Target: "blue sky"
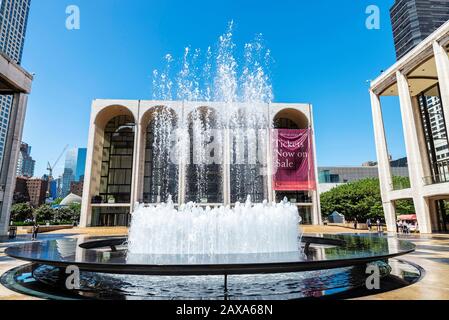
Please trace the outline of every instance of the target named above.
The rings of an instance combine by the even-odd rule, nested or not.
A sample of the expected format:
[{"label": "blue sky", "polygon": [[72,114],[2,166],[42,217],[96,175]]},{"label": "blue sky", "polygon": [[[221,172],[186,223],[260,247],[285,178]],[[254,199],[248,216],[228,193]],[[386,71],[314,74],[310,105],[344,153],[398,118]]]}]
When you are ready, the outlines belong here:
[{"label": "blue sky", "polygon": [[[151,99],[151,75],[153,70],[162,67],[162,58],[167,52],[179,57],[186,46],[203,48],[216,43],[218,36],[224,32],[228,21],[235,20],[235,42],[240,45],[251,40],[256,33],[262,33],[275,61],[272,67],[272,78],[276,102],[305,102],[314,104],[314,112],[318,162],[320,166],[337,165],[359,165],[363,162],[375,159],[375,151],[367,80],[372,79],[396,61],[388,12],[394,0],[350,0],[334,1],[328,0],[310,1],[288,0],[281,1],[241,0],[216,1],[182,0],[33,0],[22,64],[27,70],[36,74],[28,107],[23,140],[32,145],[32,156],[37,160],[36,175],[44,175],[47,161],[54,162],[66,144],[82,147],[87,145],[87,140],[91,101],[96,98]],[[390,151],[395,158],[404,154],[399,108],[394,102],[388,101],[384,108]],[[81,30],[68,31],[65,27],[66,7],[73,4],[78,5],[81,13]],[[381,8],[381,30],[367,30],[365,8],[372,3]],[[62,173],[63,159],[55,172]]]}]

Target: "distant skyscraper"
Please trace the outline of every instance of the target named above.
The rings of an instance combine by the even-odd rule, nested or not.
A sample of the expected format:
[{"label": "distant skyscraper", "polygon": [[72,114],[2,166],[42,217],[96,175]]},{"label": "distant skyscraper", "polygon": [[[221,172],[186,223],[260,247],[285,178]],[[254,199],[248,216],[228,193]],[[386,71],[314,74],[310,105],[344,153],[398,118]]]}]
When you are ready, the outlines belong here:
[{"label": "distant skyscraper", "polygon": [[64,169],[71,169],[73,174],[75,174],[76,170],[78,153],[78,149],[76,148],[71,148],[73,149],[69,149],[66,154],[65,163]]},{"label": "distant skyscraper", "polygon": [[31,156],[31,146],[25,143],[22,143],[20,149],[16,172],[17,176],[33,177],[34,174],[35,162]]},{"label": "distant skyscraper", "polygon": [[67,196],[70,192],[70,187],[72,182],[75,181],[75,177],[77,164],[78,150],[77,148],[72,148],[67,151],[66,156],[64,170],[62,178],[62,192],[61,196],[63,197]]},{"label": "distant skyscraper", "polygon": [[58,182],[57,180],[53,180],[50,182],[49,191],[50,195],[49,193],[51,199],[53,199],[53,200],[58,198]]},{"label": "distant skyscraper", "polygon": [[[5,54],[15,62],[19,64],[21,63],[27,25],[30,4],[31,0],[0,0],[0,51]],[[0,98],[0,164],[3,158],[4,151],[9,122],[9,120],[13,97],[9,95],[2,95]]]},{"label": "distant skyscraper", "polygon": [[84,175],[86,162],[87,148],[79,148],[78,151],[77,158],[76,171],[75,176],[75,180],[78,181],[84,180]]},{"label": "distant skyscraper", "polygon": [[449,20],[449,0],[397,0],[390,11],[397,57],[398,60],[411,50],[434,31]]}]

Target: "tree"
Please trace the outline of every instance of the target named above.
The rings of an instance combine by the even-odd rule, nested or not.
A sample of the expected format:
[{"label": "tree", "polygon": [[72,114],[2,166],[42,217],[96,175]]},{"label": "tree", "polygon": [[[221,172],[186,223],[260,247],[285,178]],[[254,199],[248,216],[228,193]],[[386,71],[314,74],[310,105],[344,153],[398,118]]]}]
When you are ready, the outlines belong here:
[{"label": "tree", "polygon": [[81,207],[82,206],[78,203],[73,203],[68,206],[61,207],[56,210],[55,218],[55,222],[60,223],[68,223],[79,222]]},{"label": "tree", "polygon": [[[337,211],[342,214],[348,219],[353,219],[357,217],[362,221],[369,218],[375,219],[384,216],[380,191],[380,186],[379,179],[373,178],[368,178],[339,186],[325,193],[321,194],[321,206],[323,218],[327,218],[332,212]],[[412,200],[402,200],[395,202],[397,214],[408,214],[415,213]],[[399,185],[406,186],[409,182],[408,178],[402,177],[393,177],[393,185]]]},{"label": "tree", "polygon": [[45,204],[36,209],[35,208],[34,214],[36,218],[37,221],[44,222],[49,222],[54,221],[56,212],[55,211],[50,205],[46,204]]},{"label": "tree", "polygon": [[71,221],[74,222],[79,223],[81,211],[81,204],[79,203],[73,203],[69,206],[72,211],[72,217]]},{"label": "tree", "polygon": [[14,204],[11,208],[11,220],[15,222],[23,222],[26,220],[32,220],[33,218],[33,209],[29,203],[16,203],[18,204]]}]

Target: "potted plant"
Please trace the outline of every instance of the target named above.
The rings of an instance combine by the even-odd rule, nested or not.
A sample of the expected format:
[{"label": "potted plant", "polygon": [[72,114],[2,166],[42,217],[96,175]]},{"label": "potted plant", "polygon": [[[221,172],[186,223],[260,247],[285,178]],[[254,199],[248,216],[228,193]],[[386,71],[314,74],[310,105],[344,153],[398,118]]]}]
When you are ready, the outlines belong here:
[{"label": "potted plant", "polygon": [[109,195],[107,199],[108,199],[108,204],[115,204],[115,197],[113,195]]}]

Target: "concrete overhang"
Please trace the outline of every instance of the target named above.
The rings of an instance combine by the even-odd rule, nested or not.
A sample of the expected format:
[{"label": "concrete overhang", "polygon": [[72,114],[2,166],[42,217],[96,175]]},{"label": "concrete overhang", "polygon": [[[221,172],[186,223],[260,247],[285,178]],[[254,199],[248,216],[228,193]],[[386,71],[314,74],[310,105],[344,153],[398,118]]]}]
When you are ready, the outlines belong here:
[{"label": "concrete overhang", "polygon": [[436,41],[449,51],[449,21],[448,21],[403,57],[376,79],[371,82],[371,90],[376,94],[382,96],[397,96],[398,94],[396,75],[397,70],[401,72],[407,76],[409,82],[411,95],[415,96],[438,82],[437,74],[433,52],[433,43]]},{"label": "concrete overhang", "polygon": [[13,61],[8,57],[2,53],[0,53],[0,94],[10,94],[19,93],[30,94],[32,86],[33,76]]}]

